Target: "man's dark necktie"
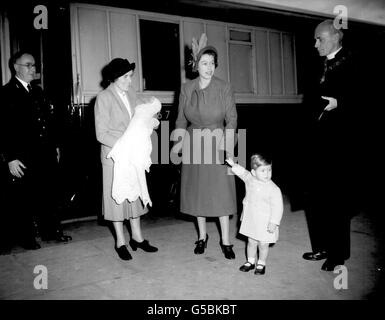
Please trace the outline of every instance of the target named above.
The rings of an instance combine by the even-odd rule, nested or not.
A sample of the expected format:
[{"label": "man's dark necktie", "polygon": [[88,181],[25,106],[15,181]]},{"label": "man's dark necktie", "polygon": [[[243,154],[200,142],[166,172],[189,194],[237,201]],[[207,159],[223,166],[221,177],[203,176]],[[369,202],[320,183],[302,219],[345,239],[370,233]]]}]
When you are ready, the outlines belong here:
[{"label": "man's dark necktie", "polygon": [[29,84],[28,83],[27,88],[29,93],[31,94],[32,92],[32,86]]},{"label": "man's dark necktie", "polygon": [[320,80],[321,85],[324,81],[325,81],[327,69],[328,69],[328,60],[329,59],[325,58],[324,63],[324,67],[321,79]]},{"label": "man's dark necktie", "polygon": [[[328,68],[328,60],[329,59],[325,58],[324,63],[324,67],[322,75],[320,79],[320,84],[321,84],[325,81],[326,77],[326,75]],[[326,110],[323,110],[318,118],[318,121],[320,121],[324,114],[324,111]]]}]

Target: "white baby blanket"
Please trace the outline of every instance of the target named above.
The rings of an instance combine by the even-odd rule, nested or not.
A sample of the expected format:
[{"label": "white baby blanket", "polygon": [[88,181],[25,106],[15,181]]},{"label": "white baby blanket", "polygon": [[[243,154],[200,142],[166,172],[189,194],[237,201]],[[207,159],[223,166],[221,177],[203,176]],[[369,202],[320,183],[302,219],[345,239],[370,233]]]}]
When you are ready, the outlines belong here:
[{"label": "white baby blanket", "polygon": [[149,172],[151,164],[151,154],[152,148],[151,135],[154,128],[159,125],[159,121],[154,117],[161,109],[161,103],[157,98],[153,97],[150,102],[137,105],[135,109],[134,115],[123,135],[117,141],[106,158],[112,158],[114,162],[114,172],[112,190],[112,197],[119,205],[127,198],[131,203],[140,197],[145,207],[148,203],[152,207],[152,203],[148,191],[146,180],[145,171]]}]

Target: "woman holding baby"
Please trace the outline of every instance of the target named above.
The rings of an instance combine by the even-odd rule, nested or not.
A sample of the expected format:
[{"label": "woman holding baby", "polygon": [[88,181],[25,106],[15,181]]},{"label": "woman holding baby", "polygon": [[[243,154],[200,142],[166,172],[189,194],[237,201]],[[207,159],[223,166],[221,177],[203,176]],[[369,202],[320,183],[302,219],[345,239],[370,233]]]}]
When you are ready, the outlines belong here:
[{"label": "woman holding baby", "polygon": [[115,249],[122,260],[131,260],[132,256],[128,250],[124,234],[123,225],[125,220],[129,220],[131,229],[131,238],[129,243],[134,252],[138,247],[147,252],[157,252],[157,248],[149,244],[148,240],[145,240],[142,234],[140,222],[140,217],[148,212],[148,209],[144,206],[139,198],[132,202],[126,200],[119,204],[112,198],[112,188],[114,163],[112,159],[107,156],[119,138],[123,135],[129,124],[134,114],[137,101],[136,93],[131,86],[132,77],[135,69],[135,63],[130,63],[127,59],[115,58],[105,67],[103,71],[105,79],[109,86],[97,95],[94,112],[95,120],[96,137],[101,145],[101,157],[103,176],[103,213],[104,219],[112,222],[116,235],[116,245]]}]

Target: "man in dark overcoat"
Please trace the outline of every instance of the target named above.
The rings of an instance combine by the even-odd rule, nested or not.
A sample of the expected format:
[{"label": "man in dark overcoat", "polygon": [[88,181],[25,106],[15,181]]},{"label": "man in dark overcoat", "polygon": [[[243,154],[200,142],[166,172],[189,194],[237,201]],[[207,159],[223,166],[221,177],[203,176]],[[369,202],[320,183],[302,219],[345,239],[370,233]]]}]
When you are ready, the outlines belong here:
[{"label": "man in dark overcoat", "polygon": [[57,211],[57,204],[58,194],[56,186],[58,175],[58,162],[60,158],[60,154],[57,123],[54,118],[54,108],[49,102],[41,87],[33,83],[36,76],[35,58],[30,54],[25,52],[18,52],[11,59],[9,64],[12,72],[12,78],[1,90],[2,119],[0,127],[1,132],[0,149],[3,159],[9,172],[8,178],[8,210],[7,215],[12,215],[12,229],[17,242],[26,249],[39,249],[40,245],[36,240],[37,230],[43,241],[56,240],[64,243],[72,238],[63,234]]},{"label": "man in dark overcoat", "polygon": [[357,164],[359,148],[356,144],[358,130],[357,123],[357,111],[355,97],[357,97],[354,87],[357,80],[354,74],[355,70],[351,54],[342,46],[343,30],[334,24],[334,20],[325,20],[316,27],[314,35],[316,48],[320,56],[324,57],[323,66],[311,106],[314,133],[311,143],[311,164],[312,170],[308,201],[306,209],[312,252],[308,252],[303,255],[303,259],[315,261],[325,259],[322,270],[333,271],[336,266],[343,265],[350,256],[350,224],[351,218],[355,213],[355,191],[353,187],[358,185],[354,179],[356,174],[353,169]]}]

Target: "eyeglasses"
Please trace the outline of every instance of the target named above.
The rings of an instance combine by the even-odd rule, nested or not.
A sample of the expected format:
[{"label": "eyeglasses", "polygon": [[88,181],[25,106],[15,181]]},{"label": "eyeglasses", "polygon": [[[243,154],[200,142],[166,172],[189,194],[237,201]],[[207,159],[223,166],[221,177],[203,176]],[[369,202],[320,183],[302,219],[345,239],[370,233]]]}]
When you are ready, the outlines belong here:
[{"label": "eyeglasses", "polygon": [[19,64],[15,63],[18,65],[27,67],[29,69],[33,69],[31,68],[36,67],[36,65],[31,63],[23,64]]}]

